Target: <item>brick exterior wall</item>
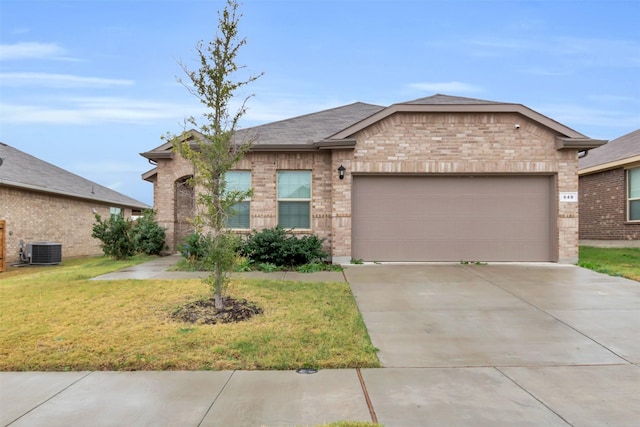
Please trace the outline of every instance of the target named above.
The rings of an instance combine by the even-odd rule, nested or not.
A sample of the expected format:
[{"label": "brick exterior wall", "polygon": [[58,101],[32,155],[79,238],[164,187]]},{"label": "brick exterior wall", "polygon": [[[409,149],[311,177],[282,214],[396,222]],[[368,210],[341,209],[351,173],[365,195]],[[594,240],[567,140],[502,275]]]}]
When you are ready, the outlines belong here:
[{"label": "brick exterior wall", "polygon": [[[238,170],[251,170],[254,193],[251,203],[251,229],[259,229],[276,226],[277,219],[276,171],[305,169],[312,170],[312,225],[310,231],[325,239],[327,248],[334,258],[348,259],[351,254],[351,187],[353,174],[542,174],[555,177],[556,191],[578,192],[577,163],[577,150],[557,151],[554,133],[518,114],[498,113],[403,113],[392,115],[354,135],[357,142],[355,149],[320,150],[313,152],[288,153],[268,152],[250,152],[238,165]],[[172,235],[175,224],[173,185],[176,180],[192,172],[181,159],[159,161],[157,180],[155,184],[155,206],[160,224],[167,228],[168,235]],[[557,257],[560,262],[576,262],[578,257],[578,203],[557,203]],[[340,181],[336,170],[342,164],[346,169],[346,178]],[[554,203],[559,199],[555,193]]]},{"label": "brick exterior wall", "polygon": [[[312,186],[311,229],[295,231],[300,234],[315,234],[325,239],[325,248],[328,252],[331,248],[331,232],[332,228],[331,209],[333,175],[330,168],[331,152],[319,151],[317,152],[285,153],[268,153],[250,152],[240,161],[235,170],[251,170],[251,184],[254,191],[250,207],[250,230],[259,230],[277,226],[277,186],[276,182],[277,170],[312,170]],[[174,190],[176,182],[193,173],[193,168],[183,158],[177,157],[172,160],[166,160],[158,162],[158,174],[154,183],[154,201],[158,223],[167,230],[167,242],[171,251],[175,251],[184,234],[176,232],[190,215],[192,219],[195,212],[191,206],[191,201],[186,197],[177,197]]]},{"label": "brick exterior wall", "polygon": [[71,257],[102,255],[98,240],[91,237],[93,225],[95,221],[93,209],[104,218],[110,216],[110,207],[119,207],[123,209],[125,216],[131,217],[131,209],[125,209],[121,206],[106,204],[100,202],[88,201],[33,191],[26,191],[21,189],[4,186],[0,186],[0,219],[6,220],[6,265],[19,262],[19,243],[22,239],[25,244],[40,241],[45,241],[61,243],[63,259]]},{"label": "brick exterior wall", "polygon": [[581,239],[606,240],[640,240],[640,222],[627,222],[626,175],[625,169],[621,167],[579,177],[580,207],[580,214],[579,235]]},{"label": "brick exterior wall", "polygon": [[[555,134],[518,114],[467,113],[438,114],[404,113],[391,116],[365,129],[356,135],[357,143],[349,165],[345,164],[349,174],[385,173],[438,174],[518,173],[523,174],[543,174],[557,176],[557,192],[578,191],[577,154],[575,150],[557,151],[555,144]],[[573,263],[578,260],[578,203],[558,203],[558,261]],[[350,191],[334,204],[351,208]],[[350,242],[343,247],[336,247],[337,254],[345,256],[351,252]]]}]

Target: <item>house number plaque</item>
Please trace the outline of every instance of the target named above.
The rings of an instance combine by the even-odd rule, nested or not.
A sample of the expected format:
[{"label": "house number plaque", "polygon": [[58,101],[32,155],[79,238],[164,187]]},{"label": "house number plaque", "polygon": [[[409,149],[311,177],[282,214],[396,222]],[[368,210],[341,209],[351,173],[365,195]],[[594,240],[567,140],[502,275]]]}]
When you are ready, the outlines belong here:
[{"label": "house number plaque", "polygon": [[578,192],[560,192],[559,195],[559,201],[562,202],[566,202],[573,203],[578,202]]}]

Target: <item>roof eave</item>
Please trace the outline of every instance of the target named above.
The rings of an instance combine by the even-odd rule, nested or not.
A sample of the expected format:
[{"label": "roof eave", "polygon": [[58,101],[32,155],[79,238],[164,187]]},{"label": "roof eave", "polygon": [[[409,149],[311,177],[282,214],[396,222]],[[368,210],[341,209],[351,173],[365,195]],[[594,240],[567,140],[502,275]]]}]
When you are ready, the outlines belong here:
[{"label": "roof eave", "polygon": [[518,113],[556,132],[569,138],[586,138],[586,136],[521,104],[500,103],[494,104],[394,104],[387,108],[329,137],[329,139],[343,139],[351,137],[356,133],[382,120],[387,117],[397,113]]},{"label": "roof eave", "polygon": [[312,144],[260,144],[252,145],[249,150],[251,152],[279,152],[302,151],[316,151],[317,147]]},{"label": "roof eave", "polygon": [[613,169],[621,168],[622,167],[626,168],[631,167],[640,166],[640,155],[636,155],[638,156],[634,156],[614,161],[579,169],[578,174],[581,175],[586,175]]},{"label": "roof eave", "polygon": [[173,151],[149,151],[151,152],[146,152],[140,153],[141,156],[146,158],[150,160],[171,159],[173,159],[174,155]]},{"label": "roof eave", "polygon": [[325,139],[312,143],[290,144],[255,144],[250,147],[249,151],[256,152],[290,152],[294,151],[299,152],[315,151],[319,150],[348,149],[353,149],[355,146],[357,141],[354,139],[343,139],[339,140],[335,139]]},{"label": "roof eave", "polygon": [[347,138],[345,139],[326,139],[319,141],[313,144],[319,149],[326,149],[330,150],[339,149],[354,149],[358,140],[351,138]]},{"label": "roof eave", "polygon": [[158,171],[158,168],[156,167],[146,172],[141,175],[142,179],[149,182],[153,182],[156,179]]},{"label": "roof eave", "polygon": [[38,191],[44,193],[52,194],[90,201],[104,203],[108,203],[116,206],[120,206],[143,209],[147,209],[151,207],[144,204],[138,204],[122,203],[124,202],[109,199],[95,198],[70,192],[58,190],[49,189],[34,185],[33,185],[0,179],[0,184],[20,189]]},{"label": "roof eave", "polygon": [[576,138],[556,137],[556,148],[559,150],[567,149],[588,150],[600,147],[608,142],[608,140],[600,140],[588,138]]}]

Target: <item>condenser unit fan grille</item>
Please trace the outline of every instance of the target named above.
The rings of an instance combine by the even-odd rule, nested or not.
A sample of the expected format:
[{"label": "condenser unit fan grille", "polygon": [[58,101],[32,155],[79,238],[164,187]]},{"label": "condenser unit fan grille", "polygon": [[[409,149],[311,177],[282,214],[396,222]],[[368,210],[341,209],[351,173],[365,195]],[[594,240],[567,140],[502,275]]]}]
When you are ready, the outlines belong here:
[{"label": "condenser unit fan grille", "polygon": [[44,242],[35,242],[28,245],[27,250],[30,260],[30,264],[41,265],[51,265],[60,264],[62,261],[62,251],[60,243]]}]

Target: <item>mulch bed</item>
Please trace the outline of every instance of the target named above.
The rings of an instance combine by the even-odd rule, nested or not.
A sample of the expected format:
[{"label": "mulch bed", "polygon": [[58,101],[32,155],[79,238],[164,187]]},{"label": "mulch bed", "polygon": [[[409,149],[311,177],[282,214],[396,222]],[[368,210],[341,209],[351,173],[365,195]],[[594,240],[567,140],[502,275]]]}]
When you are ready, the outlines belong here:
[{"label": "mulch bed", "polygon": [[226,296],[223,299],[225,308],[221,311],[216,310],[213,297],[206,299],[188,303],[174,312],[171,317],[176,320],[191,323],[205,324],[232,323],[246,321],[254,316],[262,313],[263,309],[254,304],[244,299],[237,300]]}]

